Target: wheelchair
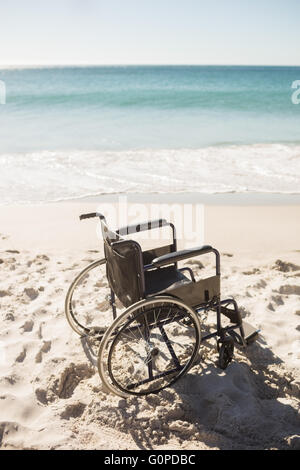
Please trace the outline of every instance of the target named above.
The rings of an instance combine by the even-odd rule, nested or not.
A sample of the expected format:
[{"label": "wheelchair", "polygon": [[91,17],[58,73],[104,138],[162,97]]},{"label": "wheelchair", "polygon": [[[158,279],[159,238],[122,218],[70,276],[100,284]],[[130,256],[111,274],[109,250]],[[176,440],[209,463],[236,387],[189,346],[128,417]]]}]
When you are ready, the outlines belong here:
[{"label": "wheelchair", "polygon": [[[243,321],[236,301],[232,298],[221,299],[220,277],[220,253],[210,245],[177,251],[176,229],[174,225],[164,219],[160,219],[126,227],[113,231],[108,227],[105,217],[99,212],[80,215],[80,220],[99,217],[103,239],[105,258],[95,261],[86,267],[73,281],[67,293],[65,304],[66,317],[73,330],[82,337],[92,337],[100,342],[97,358],[98,371],[102,382],[107,391],[122,397],[155,393],[173,384],[187,373],[197,360],[201,342],[213,338],[217,339],[218,364],[221,369],[226,369],[233,358],[235,344],[243,348],[257,339],[259,330]],[[109,293],[104,302],[97,304],[92,312],[101,320],[102,312],[112,311],[113,323],[95,327],[89,315],[79,315],[75,307],[74,295],[79,288],[84,294],[87,283],[86,279],[90,279],[97,300],[106,284]],[[152,249],[143,251],[139,243],[129,238],[129,234],[165,227],[171,228],[172,243]],[[178,262],[209,253],[215,256],[215,275],[197,281],[190,267],[179,268]],[[202,314],[209,311],[216,314],[216,329],[202,335],[200,321]],[[92,294],[85,294],[86,302],[82,301],[80,294],[78,303],[84,313]],[[91,272],[95,273],[94,282],[91,281]],[[222,326],[222,320],[226,316],[226,326]],[[98,268],[105,268],[100,277]],[[118,313],[118,305],[122,311]]]}]

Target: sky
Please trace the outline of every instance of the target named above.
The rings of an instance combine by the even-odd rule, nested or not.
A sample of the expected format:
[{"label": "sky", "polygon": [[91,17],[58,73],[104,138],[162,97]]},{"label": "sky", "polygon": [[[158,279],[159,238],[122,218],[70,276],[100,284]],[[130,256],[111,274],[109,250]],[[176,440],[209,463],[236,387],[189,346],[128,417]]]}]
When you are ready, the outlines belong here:
[{"label": "sky", "polygon": [[0,65],[70,65],[167,64],[268,65],[300,65],[300,0],[0,0]]}]

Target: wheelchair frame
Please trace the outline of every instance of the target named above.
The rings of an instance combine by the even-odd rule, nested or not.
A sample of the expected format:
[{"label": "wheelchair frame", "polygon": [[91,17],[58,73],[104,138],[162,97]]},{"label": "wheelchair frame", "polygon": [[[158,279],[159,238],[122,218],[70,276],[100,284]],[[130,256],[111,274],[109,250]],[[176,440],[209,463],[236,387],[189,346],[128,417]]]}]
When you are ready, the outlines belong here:
[{"label": "wheelchair frame", "polygon": [[[113,322],[107,331],[101,331],[78,324],[83,330],[84,335],[98,337],[100,344],[98,359],[98,368],[100,376],[106,387],[110,391],[125,397],[131,394],[142,395],[150,393],[156,393],[163,388],[172,384],[192,367],[201,343],[206,340],[216,337],[219,356],[219,365],[222,369],[226,368],[233,358],[234,344],[245,347],[257,338],[258,330],[243,321],[236,301],[232,298],[221,300],[220,287],[220,253],[214,247],[207,245],[191,249],[177,251],[176,230],[174,224],[163,219],[128,226],[113,232],[108,229],[105,218],[100,212],[80,215],[80,220],[99,217],[101,224],[105,247],[115,254],[120,247],[124,250],[127,246],[122,236],[162,227],[169,226],[172,232],[172,244],[143,252],[143,274],[174,266],[175,271],[182,273],[187,270],[192,281],[188,283],[181,283],[169,292],[163,289],[162,293],[147,294],[146,289],[142,290],[134,302],[125,303],[126,310],[118,318],[116,306],[116,293],[113,284],[115,279],[109,280],[110,288],[110,296],[109,300],[113,316]],[[148,332],[143,338],[146,343],[150,342],[150,330],[160,331],[161,337],[165,344],[176,369],[169,369],[153,376],[153,365],[155,361],[154,350],[159,348],[152,347],[146,355],[149,378],[126,386],[122,382],[122,378],[117,380],[113,374],[109,363],[112,359],[112,349],[117,349],[116,354],[120,354],[121,347],[118,351],[118,342],[124,332],[138,331],[142,324]],[[173,322],[182,325],[183,320],[194,327],[195,345],[189,361],[184,366],[180,365],[172,344],[164,330],[165,326]],[[202,280],[196,281],[192,269],[188,267],[178,268],[178,262],[202,254],[215,253],[215,276]],[[199,314],[208,310],[216,311],[216,330],[203,336],[200,331]],[[79,334],[81,330],[74,325],[75,318],[72,311],[72,288],[80,278],[80,274],[73,282],[67,294],[65,307],[67,318],[72,328]],[[151,323],[156,304],[160,304],[160,309],[166,309],[166,305],[170,305],[172,317]],[[139,390],[144,384],[161,379],[178,372],[170,381],[153,389]],[[106,260],[100,260],[89,266],[106,263],[108,280],[109,276],[108,268],[110,252],[106,251]],[[230,325],[222,327],[222,314],[230,320]],[[140,249],[139,244],[130,240],[133,250]],[[129,326],[136,321],[136,326]],[[142,319],[137,321],[138,316]]]}]

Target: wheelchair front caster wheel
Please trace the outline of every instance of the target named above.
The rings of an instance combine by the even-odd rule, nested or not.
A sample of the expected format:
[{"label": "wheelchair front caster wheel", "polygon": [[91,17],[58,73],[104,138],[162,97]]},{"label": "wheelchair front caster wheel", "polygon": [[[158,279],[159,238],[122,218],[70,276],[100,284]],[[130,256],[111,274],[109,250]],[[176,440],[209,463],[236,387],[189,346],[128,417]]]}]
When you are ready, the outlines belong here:
[{"label": "wheelchair front caster wheel", "polygon": [[226,338],[226,339],[222,341],[221,346],[218,348],[219,352],[219,367],[224,370],[225,370],[233,358],[234,348],[234,343],[232,338]]}]

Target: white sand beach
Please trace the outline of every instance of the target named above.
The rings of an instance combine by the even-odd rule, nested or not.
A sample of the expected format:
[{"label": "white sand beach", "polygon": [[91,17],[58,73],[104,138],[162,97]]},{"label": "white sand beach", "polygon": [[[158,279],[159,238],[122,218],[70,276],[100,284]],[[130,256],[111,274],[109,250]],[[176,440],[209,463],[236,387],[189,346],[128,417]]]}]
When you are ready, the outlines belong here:
[{"label": "white sand beach", "polygon": [[[218,357],[214,340],[201,345],[200,359],[187,374],[173,386],[155,395],[125,399],[105,393],[95,366],[88,356],[83,343],[68,325],[64,313],[64,300],[69,284],[78,272],[90,262],[102,257],[102,247],[96,235],[95,221],[78,222],[78,214],[95,210],[99,205],[89,202],[27,206],[2,206],[0,214],[0,259],[1,275],[0,298],[0,449],[300,449],[299,397],[300,393],[300,205],[206,205],[204,240],[221,251],[222,295],[235,296],[245,320],[261,330],[258,341],[245,350],[236,348],[233,361],[224,372],[216,366]],[[190,267],[201,277],[201,264],[189,263]],[[212,268],[212,259],[206,256],[200,261]]]}]

